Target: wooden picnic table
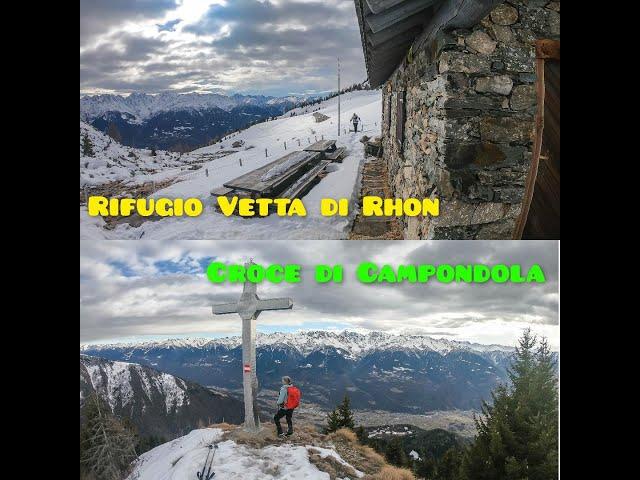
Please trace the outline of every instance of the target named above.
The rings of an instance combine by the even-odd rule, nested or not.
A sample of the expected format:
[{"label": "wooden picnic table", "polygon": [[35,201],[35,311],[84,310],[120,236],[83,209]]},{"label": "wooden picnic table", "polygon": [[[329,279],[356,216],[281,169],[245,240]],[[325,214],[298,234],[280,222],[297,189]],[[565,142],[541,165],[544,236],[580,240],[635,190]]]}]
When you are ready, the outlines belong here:
[{"label": "wooden picnic table", "polygon": [[317,152],[321,152],[323,153],[335,149],[336,140],[322,140],[314,143],[305,148],[304,151]]},{"label": "wooden picnic table", "polygon": [[321,152],[309,151],[294,151],[276,160],[232,180],[224,184],[226,188],[246,191],[263,195],[273,192],[278,193],[278,187],[286,188],[292,178],[298,172],[304,167],[313,162],[320,160],[321,156]]}]

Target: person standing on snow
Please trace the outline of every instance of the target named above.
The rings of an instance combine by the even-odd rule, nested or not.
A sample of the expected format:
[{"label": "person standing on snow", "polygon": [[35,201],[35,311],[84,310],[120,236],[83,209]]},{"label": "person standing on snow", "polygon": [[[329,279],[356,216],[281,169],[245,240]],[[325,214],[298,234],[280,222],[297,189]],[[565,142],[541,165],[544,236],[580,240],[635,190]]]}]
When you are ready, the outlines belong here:
[{"label": "person standing on snow", "polygon": [[351,118],[351,122],[352,122],[354,127],[354,131],[357,132],[358,123],[360,122],[360,119],[356,113],[355,112]]},{"label": "person standing on snow", "polygon": [[[274,417],[274,421],[276,425],[278,436],[291,436],[293,433],[293,426],[292,417],[294,409],[298,407],[301,394],[299,389],[292,384],[292,379],[288,376],[284,376],[282,379],[283,386],[282,384],[277,402],[278,410]],[[283,433],[280,421],[282,417],[286,418],[288,429],[286,434]]]}]

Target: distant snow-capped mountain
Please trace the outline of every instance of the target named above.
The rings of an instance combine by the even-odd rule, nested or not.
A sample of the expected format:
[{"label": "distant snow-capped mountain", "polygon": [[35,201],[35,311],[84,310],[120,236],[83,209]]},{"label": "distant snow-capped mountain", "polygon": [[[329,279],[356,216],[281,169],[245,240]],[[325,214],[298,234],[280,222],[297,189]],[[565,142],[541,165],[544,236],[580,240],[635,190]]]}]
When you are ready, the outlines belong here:
[{"label": "distant snow-capped mountain", "polygon": [[119,416],[130,419],[142,436],[152,435],[160,437],[171,438],[187,432],[201,424],[205,425],[225,421],[232,423],[241,423],[243,416],[243,409],[240,401],[224,394],[214,392],[192,382],[137,364],[106,360],[85,355],[80,355],[80,407],[81,413],[90,395],[96,392],[108,405],[112,412]]},{"label": "distant snow-capped mountain", "polygon": [[280,115],[311,97],[307,96],[283,97],[273,97],[257,95],[247,95],[195,94],[162,93],[155,95],[140,93],[134,93],[127,96],[109,94],[99,95],[85,95],[80,97],[80,119],[101,131],[116,137],[124,145],[139,148],[152,148],[183,152],[207,145],[227,134],[244,128],[256,122]]},{"label": "distant snow-capped mountain", "polygon": [[[499,383],[508,381],[506,371],[514,349],[497,345],[488,346],[415,335],[395,335],[378,332],[363,334],[347,331],[340,333],[321,331],[259,334],[257,338],[257,372],[263,388],[278,389],[282,375],[290,375],[303,389],[305,398],[324,407],[333,407],[348,392],[355,408],[366,408],[415,413],[437,410],[478,408],[482,399],[489,399],[490,391]],[[218,339],[185,339],[109,345],[86,345],[81,347],[82,352],[110,359],[136,362],[195,381],[201,384],[233,389],[240,389],[242,377],[241,341],[238,336]]]},{"label": "distant snow-capped mountain", "polygon": [[164,112],[193,110],[197,111],[215,108],[230,111],[235,107],[239,107],[247,105],[273,105],[294,104],[305,99],[307,97],[276,97],[257,95],[241,95],[237,94],[230,96],[212,93],[208,94],[189,93],[185,94],[173,93],[163,93],[155,95],[140,93],[133,93],[127,96],[111,94],[91,95],[85,95],[80,98],[80,110],[81,118],[89,122],[109,112],[117,112],[132,116],[134,121],[141,122],[148,119],[157,114]]},{"label": "distant snow-capped mountain", "polygon": [[[406,351],[432,351],[445,355],[456,350],[474,351],[479,353],[494,352],[513,352],[513,347],[498,345],[487,345],[467,342],[438,339],[423,335],[406,335],[390,334],[382,332],[372,332],[364,334],[351,331],[336,332],[326,331],[303,331],[295,333],[273,333],[269,334],[257,333],[256,339],[258,347],[272,347],[285,346],[297,350],[300,354],[307,355],[328,347],[334,348],[348,358],[358,358],[375,351],[401,350]],[[138,348],[142,349],[175,348],[200,349],[214,347],[235,348],[241,345],[242,339],[238,335],[216,339],[192,338],[144,342],[95,345],[81,345],[82,350],[100,351],[104,349],[121,348]]]}]

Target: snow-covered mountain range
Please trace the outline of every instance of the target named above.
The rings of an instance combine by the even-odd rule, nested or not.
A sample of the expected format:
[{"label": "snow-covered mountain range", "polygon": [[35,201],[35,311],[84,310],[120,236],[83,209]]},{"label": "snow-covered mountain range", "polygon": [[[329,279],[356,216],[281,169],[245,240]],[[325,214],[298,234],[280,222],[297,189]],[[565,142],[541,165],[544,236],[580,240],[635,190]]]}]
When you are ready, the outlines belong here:
[{"label": "snow-covered mountain range", "polygon": [[80,114],[82,119],[89,122],[109,112],[118,112],[135,117],[135,121],[141,122],[163,112],[193,110],[197,111],[218,108],[229,112],[234,108],[248,105],[263,106],[294,105],[309,98],[308,96],[275,97],[258,95],[241,95],[237,94],[230,96],[212,93],[208,94],[189,93],[183,94],[169,92],[155,95],[140,93],[133,93],[127,96],[110,94],[94,95],[85,95],[80,97]]},{"label": "snow-covered mountain range", "polygon": [[134,93],[127,96],[107,94],[80,97],[80,119],[90,124],[99,130],[110,135],[125,145],[140,148],[152,148],[183,152],[204,146],[230,132],[238,130],[262,120],[280,115],[304,101],[308,97],[279,97],[209,94],[189,94],[165,93],[154,95],[142,93]]},{"label": "snow-covered mountain range", "polygon": [[[377,351],[413,351],[420,352],[433,351],[443,355],[459,350],[481,353],[494,352],[513,353],[513,347],[498,345],[489,345],[435,338],[423,335],[402,335],[379,332],[360,333],[346,330],[341,332],[323,331],[303,331],[295,333],[258,333],[256,339],[258,347],[287,347],[295,350],[303,356],[332,347],[346,358],[355,359]],[[116,348],[121,349],[139,349],[148,350],[161,348],[168,349],[203,349],[220,347],[232,349],[240,346],[242,340],[239,335],[215,339],[196,338],[172,339],[158,341],[89,345],[82,345],[80,350],[90,350],[94,352]]]},{"label": "snow-covered mountain range", "polygon": [[[482,399],[489,399],[490,391],[499,383],[507,381],[506,370],[510,362],[513,348],[496,345],[481,345],[414,335],[396,335],[378,332],[364,334],[350,331],[340,333],[323,331],[309,331],[297,333],[259,334],[257,340],[257,370],[261,386],[268,389],[278,389],[282,375],[290,375],[302,388],[305,398],[323,407],[333,407],[348,392],[355,408],[414,413],[441,410],[478,408]],[[124,360],[142,364],[207,385],[231,389],[240,389],[242,377],[241,345],[239,336],[217,339],[182,339],[151,342],[104,345],[83,345],[82,352],[114,360]]]},{"label": "snow-covered mountain range", "polygon": [[243,416],[242,402],[222,393],[212,391],[194,383],[148,367],[125,362],[111,361],[80,354],[80,407],[82,420],[82,410],[90,395],[96,393],[106,402],[113,413],[131,420],[142,436],[151,435],[159,437],[171,438],[187,432],[201,424],[207,425],[225,420],[230,423],[241,423]]}]

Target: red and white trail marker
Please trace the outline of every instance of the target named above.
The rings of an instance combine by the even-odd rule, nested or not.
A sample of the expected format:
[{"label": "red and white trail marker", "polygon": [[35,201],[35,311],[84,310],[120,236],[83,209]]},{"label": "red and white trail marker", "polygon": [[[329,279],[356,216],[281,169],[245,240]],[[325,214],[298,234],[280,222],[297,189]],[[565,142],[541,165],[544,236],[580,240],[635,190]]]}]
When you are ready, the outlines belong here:
[{"label": "red and white trail marker", "polygon": [[249,373],[251,372],[251,368],[250,364],[245,364],[243,368],[243,372],[245,373]]}]

